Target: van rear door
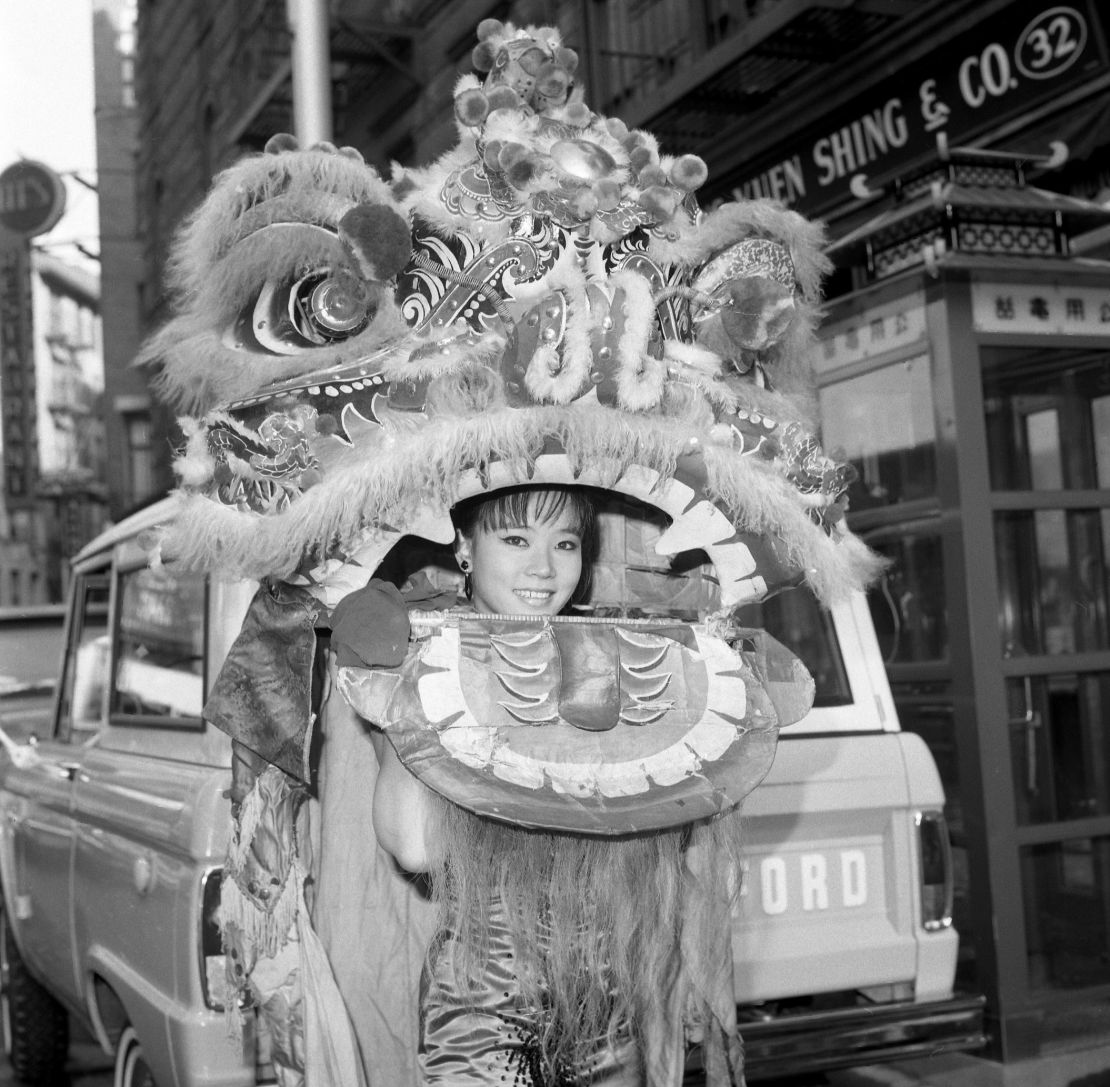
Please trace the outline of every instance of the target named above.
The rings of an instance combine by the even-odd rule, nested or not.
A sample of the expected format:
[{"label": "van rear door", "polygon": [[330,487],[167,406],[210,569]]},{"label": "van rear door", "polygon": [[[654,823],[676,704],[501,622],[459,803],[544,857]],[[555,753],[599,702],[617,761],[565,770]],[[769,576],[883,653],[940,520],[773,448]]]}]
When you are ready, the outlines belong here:
[{"label": "van rear door", "polygon": [[[938,777],[919,782],[912,797],[907,780],[905,747],[924,746],[919,737],[897,733],[874,733],[869,735],[809,736],[781,740],[772,773],[746,804],[746,870],[734,924],[737,999],[741,1004],[787,999],[819,993],[864,990],[879,986],[897,987],[889,996],[912,997],[918,966],[918,870],[913,848],[915,835],[914,798],[939,808],[943,800]],[[932,769],[932,761],[913,760]]]},{"label": "van rear door", "polygon": [[951,926],[951,865],[943,814],[944,795],[934,760],[920,737],[900,731],[866,602],[860,593],[827,613],[803,590],[784,593],[758,605],[743,621],[764,628],[797,653],[814,675],[818,695],[809,715],[782,731],[775,761],[765,781],[745,800],[746,867],[733,920],[735,987],[750,1080],[983,1045],[981,997],[953,997],[958,938]]}]

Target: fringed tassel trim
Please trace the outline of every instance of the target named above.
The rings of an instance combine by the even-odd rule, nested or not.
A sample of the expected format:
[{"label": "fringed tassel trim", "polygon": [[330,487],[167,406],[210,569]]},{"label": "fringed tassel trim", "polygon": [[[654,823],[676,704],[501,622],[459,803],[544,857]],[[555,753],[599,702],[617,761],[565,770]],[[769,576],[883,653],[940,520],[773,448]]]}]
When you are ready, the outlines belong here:
[{"label": "fringed tassel trim", "polygon": [[273,957],[287,941],[290,932],[296,920],[300,892],[296,869],[294,865],[286,875],[284,884],[276,897],[272,897],[265,907],[260,907],[255,897],[242,891],[236,878],[225,878],[222,884],[218,920],[222,930],[234,926],[241,934],[245,945],[255,951],[259,957]]}]

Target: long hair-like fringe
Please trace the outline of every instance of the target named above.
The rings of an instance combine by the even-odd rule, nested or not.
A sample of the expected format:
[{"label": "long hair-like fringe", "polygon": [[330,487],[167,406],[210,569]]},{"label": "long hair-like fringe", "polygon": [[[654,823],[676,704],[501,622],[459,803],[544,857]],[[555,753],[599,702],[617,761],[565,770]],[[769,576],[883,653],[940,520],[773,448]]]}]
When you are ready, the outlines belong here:
[{"label": "long hair-like fringe", "polygon": [[546,1070],[587,1068],[601,1041],[633,1037],[644,1060],[652,1053],[651,1026],[675,1029],[674,1016],[683,1014],[688,1025],[704,1033],[731,1026],[712,1021],[717,1013],[704,979],[720,977],[722,963],[731,962],[729,912],[738,887],[740,832],[739,808],[700,824],[644,835],[614,838],[582,837],[529,830],[481,818],[436,797],[433,887],[442,910],[439,940],[433,944],[433,956],[450,947],[454,986],[459,994],[478,993],[489,948],[493,902],[499,903],[513,944],[513,959],[524,1009],[542,1009],[535,1030]]}]

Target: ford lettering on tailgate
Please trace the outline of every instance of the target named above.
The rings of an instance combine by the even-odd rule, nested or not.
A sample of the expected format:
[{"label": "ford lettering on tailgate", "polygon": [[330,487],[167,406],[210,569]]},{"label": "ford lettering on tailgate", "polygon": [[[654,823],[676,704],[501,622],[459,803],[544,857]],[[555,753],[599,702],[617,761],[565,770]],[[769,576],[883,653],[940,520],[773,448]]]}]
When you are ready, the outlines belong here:
[{"label": "ford lettering on tailgate", "polygon": [[[749,857],[742,865],[742,881],[737,912],[741,919],[751,918],[753,911],[771,916],[795,912],[823,911],[860,908],[878,902],[881,906],[881,842],[867,847],[855,846],[838,849],[812,850]],[[873,879],[874,889],[868,883]]]},{"label": "ford lettering on tailgate", "polygon": [[[824,992],[912,981],[916,964],[911,864],[889,812],[858,811],[830,813],[820,818],[780,816],[751,819],[742,886],[734,908],[733,943],[737,1002],[763,1001],[803,991]],[[854,824],[855,833],[843,833]]]}]

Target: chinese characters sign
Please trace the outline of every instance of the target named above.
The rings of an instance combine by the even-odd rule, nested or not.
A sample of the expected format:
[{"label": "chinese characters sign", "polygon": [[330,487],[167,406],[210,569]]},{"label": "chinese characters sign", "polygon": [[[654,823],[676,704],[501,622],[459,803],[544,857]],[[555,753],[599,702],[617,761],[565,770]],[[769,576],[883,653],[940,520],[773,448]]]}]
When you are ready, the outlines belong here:
[{"label": "chinese characters sign", "polygon": [[1110,336],[1110,288],[1080,286],[974,283],[972,287],[973,328],[978,332],[1065,335]]},{"label": "chinese characters sign", "polygon": [[5,496],[10,507],[28,502],[33,496],[37,465],[33,356],[31,344],[28,259],[26,245],[0,246],[0,399],[4,408],[1,428]]},{"label": "chinese characters sign", "polygon": [[920,294],[912,294],[885,304],[867,309],[857,316],[840,320],[821,327],[813,361],[814,372],[821,374],[923,341],[926,337],[924,300]]},{"label": "chinese characters sign", "polygon": [[902,68],[806,130],[788,147],[781,146],[734,178],[720,178],[725,194],[738,199],[771,196],[810,216],[864,195],[866,191],[936,155],[937,135],[943,132],[951,145],[970,142],[980,134],[1106,71],[1107,63],[1094,0],[1061,4],[1043,0],[1020,0],[996,12],[930,54]]}]

